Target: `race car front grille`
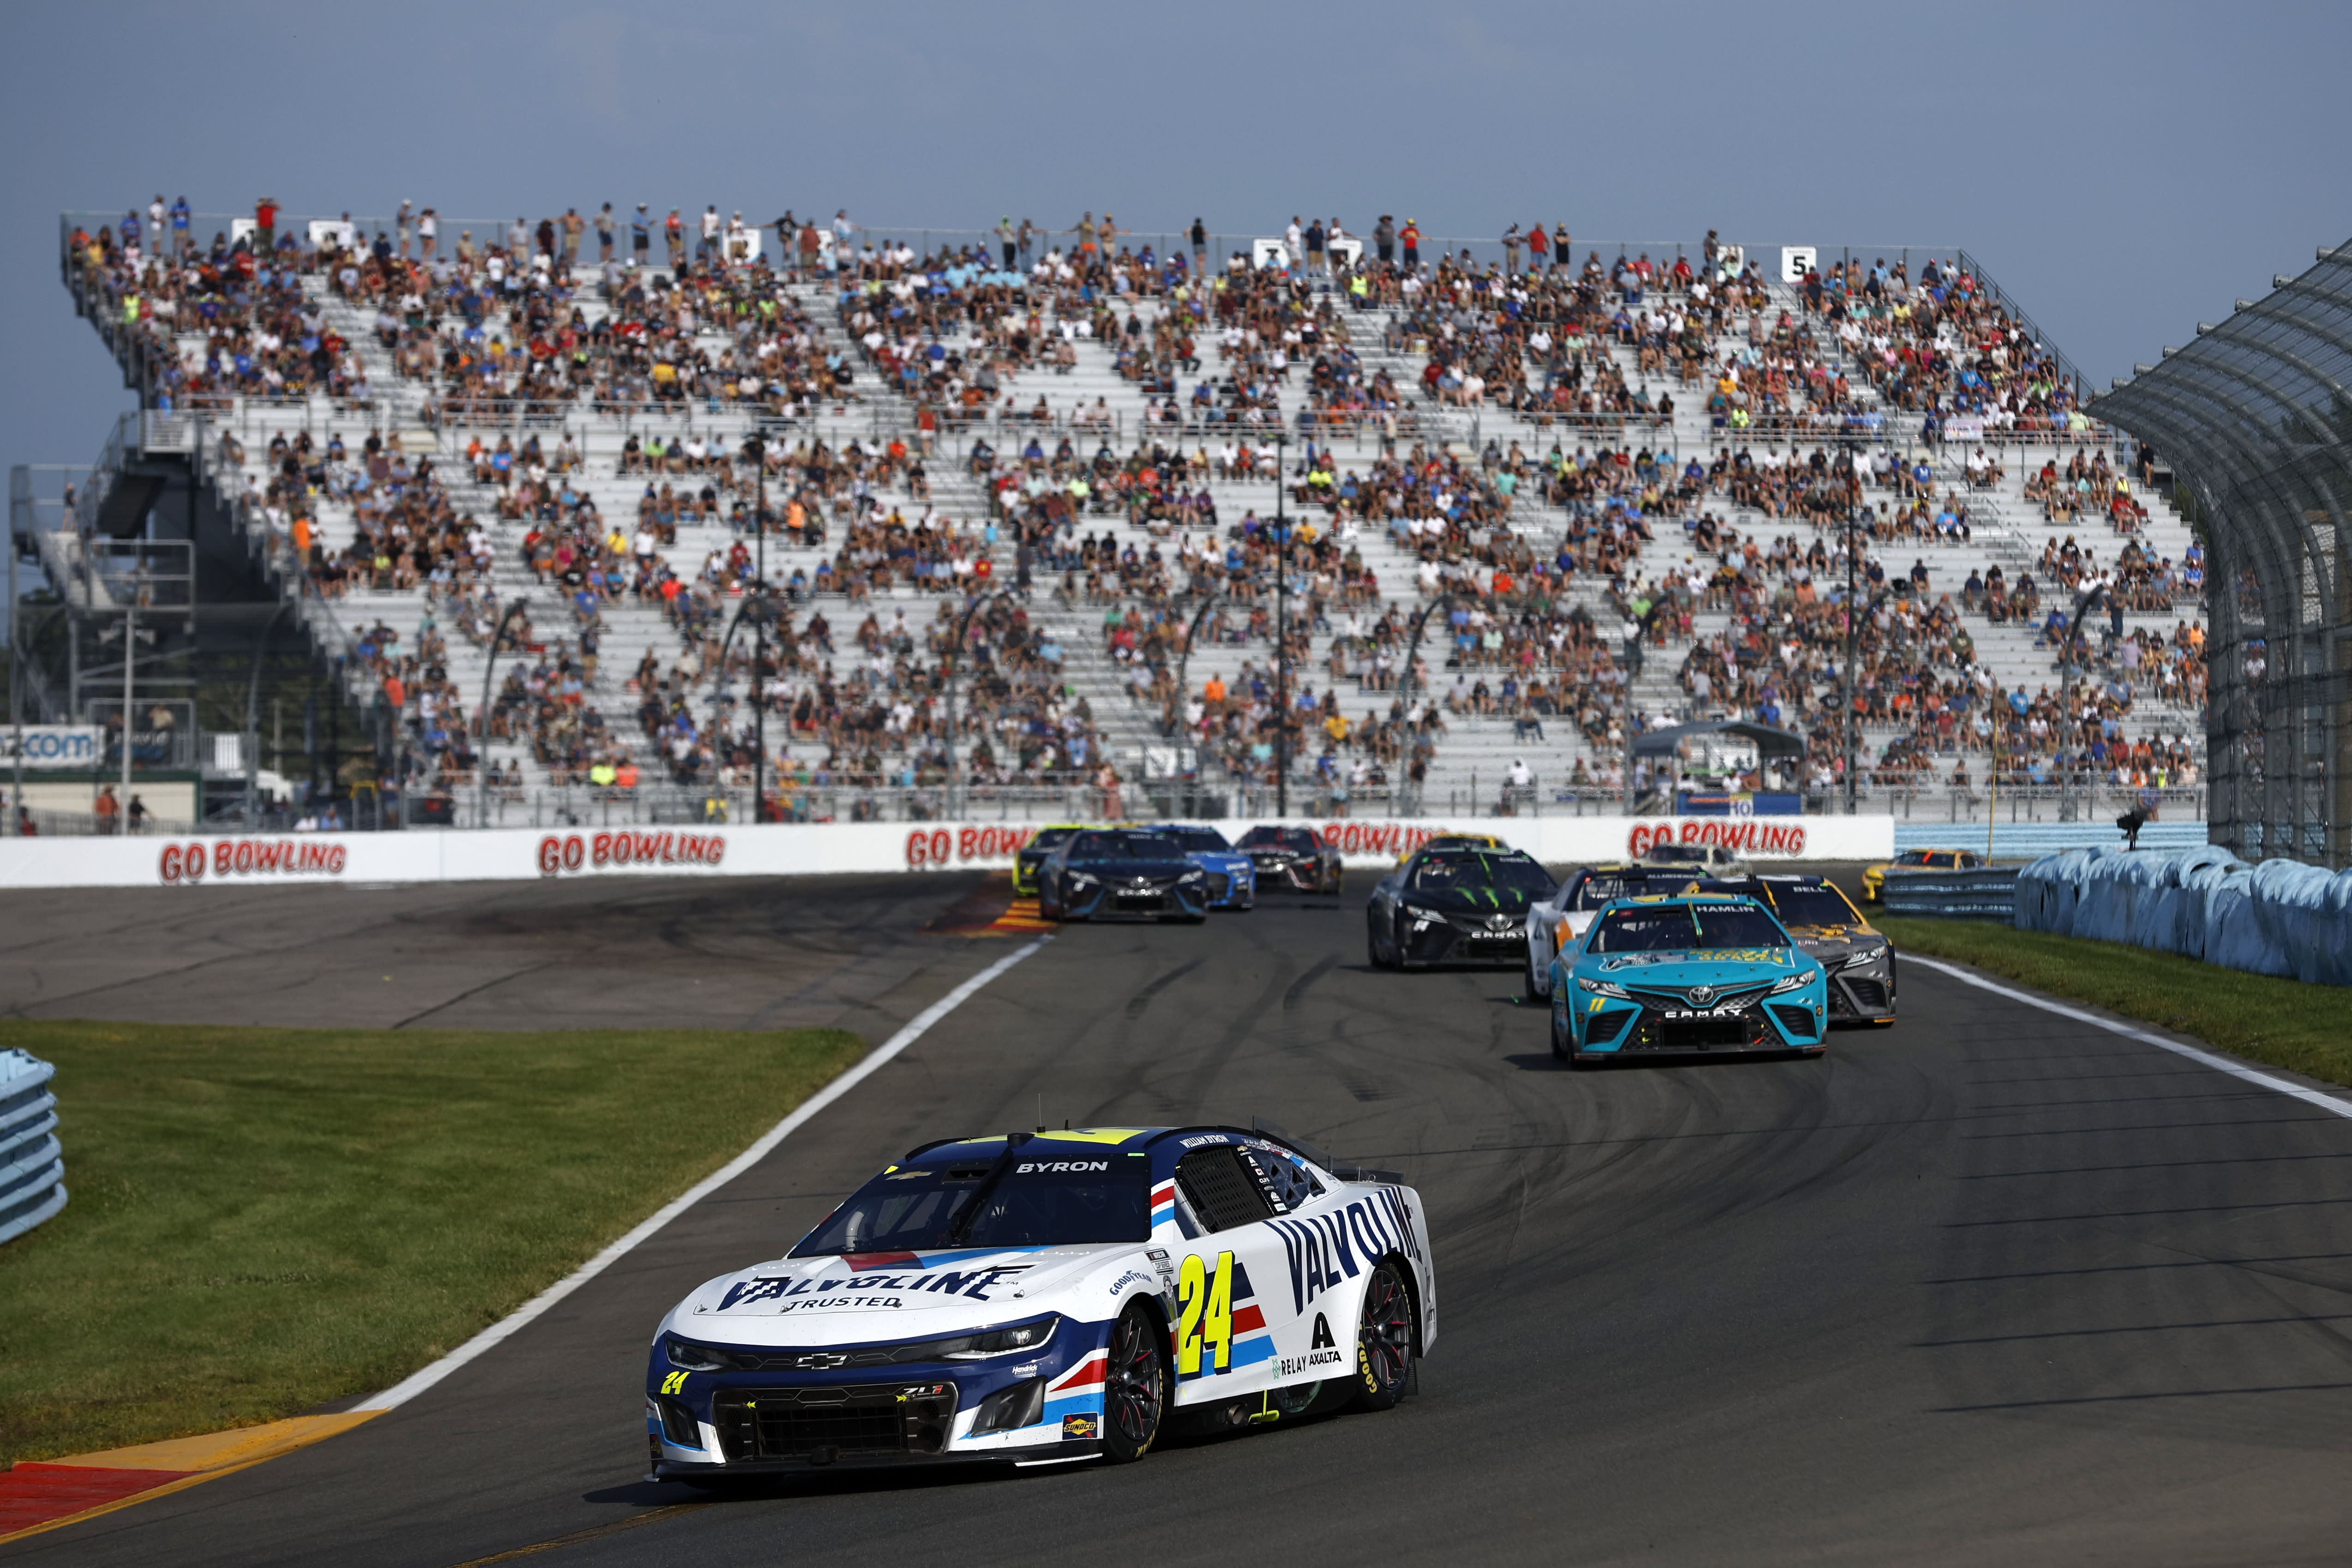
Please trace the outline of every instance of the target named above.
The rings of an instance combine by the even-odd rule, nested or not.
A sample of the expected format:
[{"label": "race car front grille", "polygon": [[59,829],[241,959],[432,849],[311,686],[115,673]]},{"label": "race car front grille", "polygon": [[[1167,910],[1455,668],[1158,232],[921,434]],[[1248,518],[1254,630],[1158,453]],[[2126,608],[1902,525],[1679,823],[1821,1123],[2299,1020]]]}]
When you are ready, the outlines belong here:
[{"label": "race car front grille", "polygon": [[1622,1033],[1627,1023],[1639,1016],[1637,1010],[1620,1008],[1594,1016],[1587,1026],[1587,1044],[1592,1046],[1603,1045],[1614,1040]]},{"label": "race car front grille", "polygon": [[1748,1045],[1751,1034],[1748,1018],[1735,1014],[1688,1018],[1665,1018],[1659,1021],[1660,1049],[1736,1048]]},{"label": "race car front grille", "polygon": [[1812,1038],[1818,1034],[1818,1026],[1810,1009],[1801,1005],[1775,1004],[1769,1009],[1783,1030],[1793,1038]]},{"label": "race car front grille", "polygon": [[866,1458],[942,1451],[956,1404],[952,1384],[878,1384],[724,1390],[713,1398],[713,1416],[725,1457],[730,1463],[767,1460]]},{"label": "race car front grille", "polygon": [[1211,872],[1204,877],[1206,896],[1213,900],[1225,899],[1231,889],[1231,879],[1227,873]]},{"label": "race car front grille", "polygon": [[1847,978],[1838,984],[1851,994],[1853,1006],[1875,1011],[1885,1010],[1888,1005],[1886,988],[1883,982],[1870,979]]}]

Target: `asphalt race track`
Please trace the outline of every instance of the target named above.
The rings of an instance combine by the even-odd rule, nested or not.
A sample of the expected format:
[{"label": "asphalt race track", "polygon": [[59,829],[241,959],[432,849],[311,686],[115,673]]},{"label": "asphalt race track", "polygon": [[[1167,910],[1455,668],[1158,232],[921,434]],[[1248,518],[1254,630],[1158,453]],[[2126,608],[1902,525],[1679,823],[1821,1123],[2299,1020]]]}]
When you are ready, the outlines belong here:
[{"label": "asphalt race track", "polygon": [[[0,1551],[28,1564],[456,1564],[562,1540],[536,1563],[734,1564],[804,1555],[930,1563],[1153,1561],[2337,1563],[2352,1553],[2352,1121],[2158,1050],[1908,966],[1897,1027],[1837,1035],[1828,1059],[1569,1072],[1549,1060],[1542,1012],[1516,1005],[1517,973],[1368,972],[1360,874],[1345,900],[1278,900],[1202,927],[1070,927],[719,1194],[520,1334],[416,1400],[351,1433],[257,1468]],[[688,1489],[643,1483],[642,1365],[652,1324],[676,1297],[724,1267],[776,1254],[883,1162],[933,1136],[1034,1125],[1055,1125],[1265,1118],[1332,1151],[1405,1171],[1428,1202],[1447,1295],[1443,1338],[1402,1408],[1164,1448],[1139,1465],[992,1476],[811,1472],[763,1496],[709,1503]],[[876,1039],[1011,946],[919,930],[975,884],[943,877],[376,892],[291,889],[21,896],[12,906],[0,994],[19,1014],[233,1020],[474,1025],[849,1022]]]}]

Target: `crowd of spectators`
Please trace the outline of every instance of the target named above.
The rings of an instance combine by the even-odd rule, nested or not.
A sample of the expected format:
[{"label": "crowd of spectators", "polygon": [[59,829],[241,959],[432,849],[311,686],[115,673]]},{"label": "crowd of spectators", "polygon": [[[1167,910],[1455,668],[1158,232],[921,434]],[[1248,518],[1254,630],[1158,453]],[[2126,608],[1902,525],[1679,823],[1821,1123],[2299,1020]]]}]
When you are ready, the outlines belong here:
[{"label": "crowd of spectators", "polygon": [[[552,637],[508,622],[516,662],[482,726],[489,739],[527,742],[556,778],[616,776],[631,753],[593,702],[603,613],[617,602],[657,603],[679,646],[631,680],[644,740],[681,784],[725,776],[748,760],[733,677],[824,762],[812,778],[922,784],[945,778],[944,635],[954,605],[991,587],[1047,585],[1066,605],[1104,607],[1103,647],[1163,724],[1244,778],[1263,776],[1279,734],[1328,782],[1420,778],[1448,714],[1568,721],[1606,755],[1622,744],[1627,672],[1594,607],[1640,622],[1648,647],[1687,644],[1679,679],[1694,704],[1808,729],[1816,758],[1840,757],[1847,721],[1883,732],[1872,774],[1885,783],[1996,742],[2023,767],[2179,769],[2117,752],[2135,692],[2202,700],[2196,632],[2095,636],[2092,607],[2160,613],[2201,587],[2202,560],[2164,561],[2137,539],[2147,513],[2101,451],[2030,470],[2024,495],[2061,529],[2103,515],[2123,543],[2109,566],[2069,536],[2011,582],[1995,562],[1951,595],[1869,560],[1852,713],[1842,700],[1847,530],[1880,547],[1971,540],[1970,498],[1925,458],[1830,438],[1923,415],[1926,442],[2086,429],[2058,362],[1962,268],[1845,263],[1811,272],[1789,299],[1712,236],[1697,258],[1573,257],[1565,237],[1507,236],[1504,266],[1420,253],[1387,219],[1368,248],[1318,221],[1273,258],[1155,249],[1088,216],[1065,249],[1032,225],[925,255],[849,225],[778,220],[786,265],[772,269],[741,219],[655,224],[640,207],[625,258],[608,206],[589,269],[579,214],[441,246],[420,216],[379,236],[273,234],[142,252],[137,222],[72,237],[121,326],[153,349],[158,407],[231,395],[371,396],[365,364],[301,279],[320,273],[436,421],[578,400],[617,411],[677,403],[791,415],[879,389],[906,412],[901,435],[740,449],[704,434],[631,436],[620,469],[646,480],[632,527],[600,516],[573,450],[502,436],[465,454],[537,585],[558,587],[570,621]],[[257,466],[250,498],[303,547],[321,594],[425,584],[471,637],[496,636],[488,534],[391,436],[353,460],[301,435]],[[1099,742],[1023,610],[995,602],[959,653],[976,705],[955,726],[974,779],[1066,780],[1100,765]],[[1213,604],[1192,640],[1271,658],[1276,581],[1291,590],[1293,673],[1324,637],[1325,690],[1304,680],[1283,712],[1255,663],[1232,686],[1180,682],[1193,605]],[[1962,614],[2035,624],[2066,675],[2055,695],[2004,692],[1975,658]],[[742,539],[761,528],[834,552],[785,576],[764,615],[771,661],[757,671],[728,621],[758,591]],[[944,596],[929,636],[868,616],[838,662],[823,613],[793,630],[811,598],[843,595],[846,618],[901,584]],[[1019,382],[1074,367],[1080,343],[1097,344],[1142,411],[1070,407]],[[957,522],[931,508],[929,465],[940,433],[967,427],[981,516]],[[1408,655],[1412,606],[1366,564],[1367,530],[1385,534],[1412,564],[1418,598],[1444,609]],[[436,757],[466,755],[453,696],[420,711],[426,667],[394,672]],[[1287,537],[1253,506],[1229,523],[1219,490],[1273,482],[1286,489]],[[670,562],[681,524],[730,524],[737,541],[693,567]],[[1675,394],[1699,404],[1718,441],[1706,457],[1674,450]],[[348,547],[311,544],[318,497],[352,509]],[[1812,532],[1746,539],[1717,513],[1738,510]],[[1483,448],[1447,438],[1453,415],[1500,414]],[[1350,461],[1318,439],[1353,426],[1385,438]],[[835,310],[822,329],[790,284],[816,275]],[[1970,488],[2003,477],[1980,447],[1964,464]],[[1349,723],[1338,688],[1390,699]],[[1687,554],[1653,581],[1643,571],[1676,535]],[[1728,611],[1729,631],[1695,638],[1696,611]],[[648,268],[649,236],[665,241],[669,273]]]}]

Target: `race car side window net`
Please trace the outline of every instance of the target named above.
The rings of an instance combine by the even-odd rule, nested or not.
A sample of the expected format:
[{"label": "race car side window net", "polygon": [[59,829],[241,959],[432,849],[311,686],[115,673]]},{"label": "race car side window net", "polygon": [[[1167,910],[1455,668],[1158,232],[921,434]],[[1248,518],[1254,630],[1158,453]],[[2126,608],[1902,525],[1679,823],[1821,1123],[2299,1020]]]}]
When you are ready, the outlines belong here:
[{"label": "race car side window net", "polygon": [[1275,1212],[1255,1174],[1242,1165],[1243,1151],[1230,1144],[1192,1150],[1179,1162],[1175,1178],[1196,1215],[1213,1232],[1265,1220]]}]

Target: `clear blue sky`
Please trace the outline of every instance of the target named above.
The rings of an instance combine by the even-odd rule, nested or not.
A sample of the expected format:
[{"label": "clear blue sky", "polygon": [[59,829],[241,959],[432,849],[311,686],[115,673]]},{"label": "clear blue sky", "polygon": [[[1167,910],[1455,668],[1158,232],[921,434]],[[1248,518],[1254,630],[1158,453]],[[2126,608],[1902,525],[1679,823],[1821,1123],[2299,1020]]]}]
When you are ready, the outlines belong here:
[{"label": "clear blue sky", "polygon": [[297,212],[388,213],[404,197],[449,214],[512,216],[614,205],[833,212],[894,227],[986,226],[1005,213],[1066,227],[1086,208],[1148,232],[1203,217],[1221,233],[1271,232],[1294,213],[1336,215],[1359,232],[1386,210],[1437,234],[1493,236],[1509,223],[1566,222],[1580,241],[1723,237],[1754,245],[1967,246],[2081,366],[2104,382],[2352,234],[2352,181],[2337,110],[2352,46],[2352,6],[2315,5],[1602,5],[1552,4],[1069,5],[907,1],[878,8],[705,0],[700,5],[124,3],[8,9],[0,59],[6,182],[5,460],[88,462],[128,395],[57,281],[55,214],[184,195],[200,210],[246,209],[265,190]]}]

